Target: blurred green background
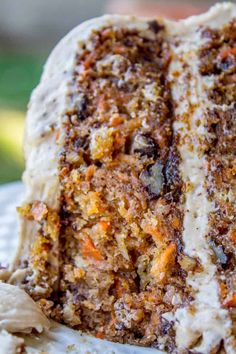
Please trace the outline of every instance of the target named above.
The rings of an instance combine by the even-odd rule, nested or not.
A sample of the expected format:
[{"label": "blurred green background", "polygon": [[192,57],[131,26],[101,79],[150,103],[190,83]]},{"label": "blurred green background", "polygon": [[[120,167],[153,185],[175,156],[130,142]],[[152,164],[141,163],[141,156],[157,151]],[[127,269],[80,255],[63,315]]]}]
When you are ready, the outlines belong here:
[{"label": "blurred green background", "polygon": [[30,55],[26,55],[18,53],[6,52],[1,54],[0,61],[0,139],[0,183],[8,182],[20,179],[24,164],[22,149],[23,132],[24,118],[28,100],[32,89],[38,82],[42,70],[42,66],[45,59],[42,55],[41,57]]},{"label": "blurred green background", "polygon": [[204,11],[216,1],[211,0],[115,0],[9,0],[0,0],[0,184],[20,179],[24,166],[22,147],[25,114],[31,91],[39,81],[44,62],[51,50],[58,41],[62,37],[72,28],[84,20],[106,13],[130,14],[148,16],[160,15],[175,18],[181,18]]}]

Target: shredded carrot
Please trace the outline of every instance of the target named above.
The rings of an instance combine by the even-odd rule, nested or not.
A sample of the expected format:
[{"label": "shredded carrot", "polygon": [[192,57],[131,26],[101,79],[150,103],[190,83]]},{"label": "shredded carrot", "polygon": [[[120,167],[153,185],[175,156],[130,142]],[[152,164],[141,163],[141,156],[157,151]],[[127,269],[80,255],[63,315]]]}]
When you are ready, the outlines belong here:
[{"label": "shredded carrot", "polygon": [[82,255],[86,258],[92,258],[96,260],[97,261],[102,261],[103,259],[103,257],[101,253],[94,245],[90,237],[87,237],[85,241],[83,243],[81,250]]},{"label": "shredded carrot", "polygon": [[176,251],[176,245],[172,243],[167,246],[167,247],[163,252],[154,259],[154,261],[153,265],[151,269],[151,274],[155,277],[158,282],[162,282],[166,277],[167,274],[174,262],[175,255]]},{"label": "shredded carrot", "polygon": [[161,232],[160,231],[158,227],[154,228],[153,226],[148,225],[144,225],[142,228],[145,233],[150,234],[153,238],[155,242],[163,241],[165,237],[163,233]]},{"label": "shredded carrot", "polygon": [[179,221],[178,217],[175,216],[172,220],[172,225],[175,230],[178,230],[180,227],[180,219]]},{"label": "shredded carrot", "polygon": [[68,175],[69,171],[68,167],[63,167],[60,172],[60,177],[64,178],[64,177]]},{"label": "shredded carrot", "polygon": [[91,58],[88,58],[83,64],[85,70],[87,70],[91,67],[92,63],[93,62]]},{"label": "shredded carrot", "polygon": [[119,133],[116,133],[114,138],[115,148],[117,149],[123,146],[124,145],[126,140],[124,136]]},{"label": "shredded carrot", "polygon": [[104,339],[105,335],[104,332],[100,331],[99,330],[96,334],[96,338],[103,339]]},{"label": "shredded carrot", "polygon": [[231,307],[236,307],[236,293],[233,293],[233,294],[229,299],[225,301],[224,306],[228,308]]},{"label": "shredded carrot", "polygon": [[112,169],[118,166],[119,164],[118,158],[117,160],[108,161],[107,164],[107,169]]},{"label": "shredded carrot", "polygon": [[99,221],[98,225],[99,223],[99,226],[103,229],[101,230],[107,231],[110,226],[110,222],[109,222],[102,220],[100,221]]},{"label": "shredded carrot", "polygon": [[221,59],[225,59],[226,58],[230,55],[232,55],[236,56],[236,47],[232,48],[223,49],[222,51],[221,51],[219,55]]},{"label": "shredded carrot", "polygon": [[91,180],[91,179],[93,176],[96,170],[96,166],[95,165],[91,165],[87,168],[86,173],[86,179],[87,181]]},{"label": "shredded carrot", "polygon": [[57,129],[56,132],[56,136],[55,137],[57,143],[60,137],[60,129]]},{"label": "shredded carrot", "polygon": [[91,67],[92,63],[96,60],[96,55],[93,53],[91,53],[86,59],[83,64],[85,70],[87,70]]},{"label": "shredded carrot", "polygon": [[110,125],[110,126],[114,127],[119,125],[123,123],[124,122],[124,118],[122,116],[118,115],[114,115],[111,120]]},{"label": "shredded carrot", "polygon": [[225,299],[227,295],[227,288],[225,283],[221,282],[220,283],[219,285],[220,289],[220,295],[222,299]]},{"label": "shredded carrot", "polygon": [[231,230],[229,233],[229,238],[230,238],[232,242],[236,244],[236,230]]}]

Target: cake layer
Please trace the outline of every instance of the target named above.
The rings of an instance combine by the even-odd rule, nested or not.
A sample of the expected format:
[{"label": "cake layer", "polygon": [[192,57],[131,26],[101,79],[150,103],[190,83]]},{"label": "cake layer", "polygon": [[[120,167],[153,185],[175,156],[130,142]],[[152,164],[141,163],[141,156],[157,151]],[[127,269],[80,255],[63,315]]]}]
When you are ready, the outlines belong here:
[{"label": "cake layer", "polygon": [[[182,183],[178,168],[180,159],[177,149],[172,127],[174,117],[171,95],[166,77],[171,54],[164,27],[156,21],[150,21],[146,31],[109,26],[100,31],[94,31],[83,51],[77,57],[72,98],[74,106],[67,114],[64,124],[66,132],[64,151],[60,160],[61,206],[61,217],[62,227],[60,237],[61,252],[60,311],[59,318],[71,326],[75,326],[103,338],[124,342],[162,346],[169,350],[174,346],[172,325],[168,324],[161,315],[174,309],[189,300],[185,287],[185,272],[180,266],[183,246],[181,241],[182,221]],[[173,293],[176,299],[173,304]]]}]

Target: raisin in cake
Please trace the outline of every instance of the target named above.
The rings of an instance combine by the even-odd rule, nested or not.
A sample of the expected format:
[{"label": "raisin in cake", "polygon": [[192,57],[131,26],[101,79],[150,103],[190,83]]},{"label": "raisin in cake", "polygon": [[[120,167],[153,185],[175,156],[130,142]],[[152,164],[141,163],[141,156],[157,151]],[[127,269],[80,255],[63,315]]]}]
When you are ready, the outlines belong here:
[{"label": "raisin in cake", "polygon": [[236,210],[236,7],[230,3],[214,6],[207,14],[177,22],[121,16],[106,16],[86,22],[75,29],[61,41],[49,58],[40,83],[32,95],[27,116],[25,142],[26,168],[24,179],[26,186],[26,201],[19,209],[21,220],[21,239],[9,282],[19,285],[28,292],[50,318],[101,338],[113,341],[157,348],[170,353],[235,353],[236,315],[236,250]]}]

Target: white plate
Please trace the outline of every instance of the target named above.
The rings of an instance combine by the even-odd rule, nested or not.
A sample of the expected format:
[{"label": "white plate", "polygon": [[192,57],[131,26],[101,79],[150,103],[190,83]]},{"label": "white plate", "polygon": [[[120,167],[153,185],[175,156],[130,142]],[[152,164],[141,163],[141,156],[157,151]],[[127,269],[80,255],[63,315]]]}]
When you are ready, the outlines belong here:
[{"label": "white plate", "polygon": [[23,195],[23,184],[20,182],[15,182],[0,186],[0,264],[4,266],[8,264],[12,258],[14,254],[16,248],[17,242],[17,216],[16,207],[19,206]]}]

